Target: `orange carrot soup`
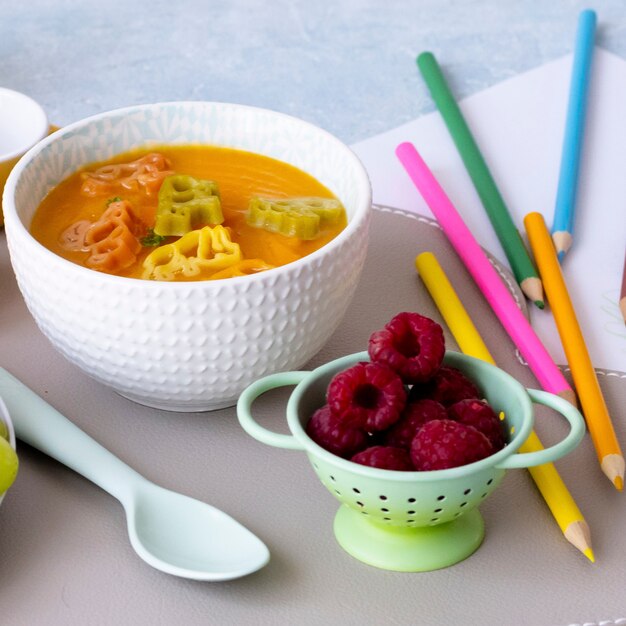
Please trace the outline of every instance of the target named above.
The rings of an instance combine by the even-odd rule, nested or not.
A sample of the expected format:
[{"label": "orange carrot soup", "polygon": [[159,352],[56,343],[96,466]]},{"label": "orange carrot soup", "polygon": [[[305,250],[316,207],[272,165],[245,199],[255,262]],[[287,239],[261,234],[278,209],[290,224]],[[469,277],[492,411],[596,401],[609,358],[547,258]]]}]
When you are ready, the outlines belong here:
[{"label": "orange carrot soup", "polygon": [[307,173],[281,161],[241,150],[201,145],[167,146],[124,153],[108,161],[94,164],[74,173],[50,191],[38,207],[31,225],[32,235],[48,249],[73,262],[94,270],[127,277],[166,281],[211,280],[251,274],[289,263],[310,254],[335,237],[347,225],[345,209],[329,190]]}]

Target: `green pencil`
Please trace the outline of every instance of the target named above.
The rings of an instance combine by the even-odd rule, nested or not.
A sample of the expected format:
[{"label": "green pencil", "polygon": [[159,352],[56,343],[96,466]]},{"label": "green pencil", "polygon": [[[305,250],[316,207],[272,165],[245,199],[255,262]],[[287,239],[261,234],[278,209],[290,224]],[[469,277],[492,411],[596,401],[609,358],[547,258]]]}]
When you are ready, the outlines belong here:
[{"label": "green pencil", "polygon": [[418,56],[417,64],[457,148],[506,255],[514,275],[524,294],[540,308],[544,308],[543,291],[541,280],[492,176],[463,116],[447,84],[433,53],[425,52]]}]

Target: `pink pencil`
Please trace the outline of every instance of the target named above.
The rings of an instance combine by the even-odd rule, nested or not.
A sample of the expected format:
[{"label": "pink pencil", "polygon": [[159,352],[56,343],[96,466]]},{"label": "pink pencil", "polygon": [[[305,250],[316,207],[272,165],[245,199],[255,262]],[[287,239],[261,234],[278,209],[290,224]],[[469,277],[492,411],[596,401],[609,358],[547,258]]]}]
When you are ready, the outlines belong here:
[{"label": "pink pencil", "polygon": [[576,403],[574,392],[552,359],[517,305],[511,294],[453,205],[411,142],[404,142],[397,147],[396,154],[412,180],[428,205],[446,235],[507,332],[518,348],[541,385],[545,390],[559,395],[574,404]]}]

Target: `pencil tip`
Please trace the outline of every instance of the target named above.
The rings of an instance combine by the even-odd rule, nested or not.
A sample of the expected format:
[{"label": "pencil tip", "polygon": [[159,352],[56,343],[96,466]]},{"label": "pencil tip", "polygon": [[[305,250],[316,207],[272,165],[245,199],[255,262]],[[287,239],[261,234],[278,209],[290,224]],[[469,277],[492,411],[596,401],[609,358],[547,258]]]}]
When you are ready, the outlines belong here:
[{"label": "pencil tip", "polygon": [[618,491],[622,491],[624,486],[625,462],[624,458],[621,453],[619,454],[607,454],[602,458],[601,465],[602,470]]},{"label": "pencil tip", "polygon": [[532,276],[524,279],[519,283],[523,294],[531,301],[536,304],[539,308],[543,308],[544,304],[544,295],[542,283],[539,277]]},{"label": "pencil tip", "polygon": [[543,301],[539,300],[535,300],[534,303],[540,310],[543,310],[545,308],[545,304]]},{"label": "pencil tip", "polygon": [[580,519],[580,520],[570,523],[564,532],[565,538],[590,560],[590,561],[595,562],[595,557],[591,546],[590,531],[585,519]]},{"label": "pencil tip", "polygon": [[572,244],[572,237],[570,233],[566,231],[556,231],[552,233],[552,237],[559,262],[562,262],[564,255],[568,251]]}]

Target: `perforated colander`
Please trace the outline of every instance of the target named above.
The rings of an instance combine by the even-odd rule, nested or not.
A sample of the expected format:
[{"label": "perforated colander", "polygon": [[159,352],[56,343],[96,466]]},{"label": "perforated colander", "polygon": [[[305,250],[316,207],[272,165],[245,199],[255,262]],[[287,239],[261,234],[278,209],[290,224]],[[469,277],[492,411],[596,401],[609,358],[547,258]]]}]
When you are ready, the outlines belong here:
[{"label": "perforated colander", "polygon": [[[504,413],[508,442],[504,448],[486,459],[457,468],[424,472],[391,471],[363,466],[338,457],[317,445],[305,432],[306,423],[315,410],[325,404],[326,389],[333,376],[359,362],[370,360],[366,351],[338,359],[309,372],[298,371],[275,374],[256,381],[243,392],[237,406],[238,419],[245,431],[260,441],[273,446],[305,451],[323,485],[342,503],[334,522],[335,535],[340,545],[354,557],[377,567],[401,571],[427,571],[451,565],[467,557],[479,547],[484,536],[484,523],[477,507],[501,482],[507,469],[535,466],[558,459],[573,449],[584,436],[584,419],[572,405],[555,395],[525,388],[507,373],[497,367],[463,354],[447,351],[443,363],[463,371],[474,382],[495,411]],[[548,406],[564,416],[570,424],[570,431],[563,440],[551,447],[533,453],[517,454],[518,450],[533,429],[533,402]],[[275,433],[263,427],[252,417],[251,408],[255,399],[272,388],[296,385],[287,403],[287,420],[291,435]]]}]

